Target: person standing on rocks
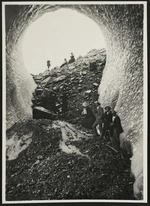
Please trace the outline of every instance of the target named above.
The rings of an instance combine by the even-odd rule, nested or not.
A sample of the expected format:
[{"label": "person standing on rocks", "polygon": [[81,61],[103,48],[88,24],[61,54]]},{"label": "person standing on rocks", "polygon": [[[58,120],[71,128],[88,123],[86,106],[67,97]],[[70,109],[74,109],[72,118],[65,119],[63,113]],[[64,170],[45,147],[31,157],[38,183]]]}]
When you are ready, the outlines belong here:
[{"label": "person standing on rocks", "polygon": [[70,58],[69,63],[71,63],[75,62],[75,58],[73,54],[72,52]]},{"label": "person standing on rocks", "polygon": [[123,131],[123,129],[121,123],[120,117],[118,116],[116,111],[113,111],[112,114],[113,115],[112,118],[112,129],[113,133],[112,131],[113,134],[111,139],[112,141],[112,145],[115,149],[119,150],[120,148],[120,135]]},{"label": "person standing on rocks", "polygon": [[47,63],[48,71],[51,65],[50,60],[47,60]]},{"label": "person standing on rocks", "polygon": [[104,125],[102,131],[102,139],[104,135],[106,137],[104,138],[108,137],[109,141],[111,136],[112,136],[112,127],[111,129],[112,121],[112,116],[111,107],[110,106],[106,106],[105,108],[105,112],[102,118],[103,123]]},{"label": "person standing on rocks", "polygon": [[104,111],[102,107],[101,106],[101,102],[100,104],[97,100],[96,105],[96,110],[95,114],[96,120],[92,126],[92,127],[94,131],[94,135],[97,136],[98,136],[97,129],[96,128],[98,124],[99,126],[100,135],[102,135],[102,120],[104,113]]},{"label": "person standing on rocks", "polygon": [[61,68],[66,65],[68,65],[67,59],[65,57],[64,62],[60,67]]},{"label": "person standing on rocks", "polygon": [[82,114],[84,115],[84,119],[83,119],[81,124],[82,124],[83,127],[90,129],[92,129],[92,125],[93,125],[96,119],[94,114],[91,108],[90,107],[88,102],[85,102],[81,105],[83,106],[83,110]]}]

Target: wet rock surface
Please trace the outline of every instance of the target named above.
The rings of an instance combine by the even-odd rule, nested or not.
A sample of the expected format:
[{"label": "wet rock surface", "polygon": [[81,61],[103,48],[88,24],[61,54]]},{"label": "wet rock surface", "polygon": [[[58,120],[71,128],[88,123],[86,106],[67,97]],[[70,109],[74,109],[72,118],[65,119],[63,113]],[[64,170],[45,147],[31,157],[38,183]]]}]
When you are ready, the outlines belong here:
[{"label": "wet rock surface", "polygon": [[92,134],[86,138],[82,139],[75,139],[73,141],[69,138],[65,141],[66,145],[74,145],[74,147],[78,148],[83,155],[73,153],[68,154],[62,151],[59,146],[62,137],[61,128],[53,126],[53,122],[50,120],[31,120],[26,122],[14,125],[12,128],[7,131],[7,138],[10,139],[15,132],[19,136],[32,132],[32,141],[28,148],[20,153],[17,159],[13,160],[7,160],[6,165],[7,169],[6,178],[6,200],[47,200],[80,199],[133,199],[133,179],[130,175],[130,160],[124,152],[116,153],[106,146],[106,140],[97,139],[92,136]]}]

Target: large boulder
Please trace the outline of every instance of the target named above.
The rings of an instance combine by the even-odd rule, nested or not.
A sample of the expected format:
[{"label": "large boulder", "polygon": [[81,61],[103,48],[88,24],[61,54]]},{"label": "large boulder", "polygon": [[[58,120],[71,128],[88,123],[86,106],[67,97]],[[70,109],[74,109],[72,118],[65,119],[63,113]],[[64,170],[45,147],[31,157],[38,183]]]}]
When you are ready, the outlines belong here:
[{"label": "large boulder", "polygon": [[43,108],[45,107],[39,106],[37,106],[33,108],[33,118],[36,119],[47,119],[56,120],[57,119],[57,115],[47,109]]}]

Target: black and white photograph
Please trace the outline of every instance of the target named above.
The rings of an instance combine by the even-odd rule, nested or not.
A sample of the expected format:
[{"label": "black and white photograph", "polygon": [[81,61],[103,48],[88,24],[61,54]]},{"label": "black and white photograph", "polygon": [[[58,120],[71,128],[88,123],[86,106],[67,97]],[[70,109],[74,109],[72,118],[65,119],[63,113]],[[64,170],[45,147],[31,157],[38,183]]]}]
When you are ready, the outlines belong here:
[{"label": "black and white photograph", "polygon": [[2,122],[2,200],[3,204],[28,203],[51,203],[86,202],[147,203],[147,81],[147,1],[35,1],[2,1],[2,54],[3,58],[2,67],[2,111],[3,115]]}]

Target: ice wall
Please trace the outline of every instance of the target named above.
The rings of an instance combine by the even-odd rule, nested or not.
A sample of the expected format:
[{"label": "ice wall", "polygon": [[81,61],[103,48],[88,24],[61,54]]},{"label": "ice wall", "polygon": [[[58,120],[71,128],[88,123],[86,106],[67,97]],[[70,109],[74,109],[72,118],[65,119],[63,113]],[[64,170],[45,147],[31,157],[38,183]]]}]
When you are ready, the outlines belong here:
[{"label": "ice wall", "polygon": [[101,27],[107,42],[107,57],[106,66],[104,70],[102,80],[98,90],[99,94],[99,100],[104,108],[107,104],[117,111],[122,121],[124,132],[121,137],[121,146],[126,149],[129,153],[133,155],[131,159],[131,170],[135,177],[134,190],[134,194],[136,199],[143,199],[143,5],[104,5],[101,6],[93,6],[85,9],[84,12],[89,16],[95,20]]},{"label": "ice wall", "polygon": [[121,146],[125,148],[130,153],[134,155],[131,159],[131,170],[135,177],[134,190],[135,197],[138,199],[142,199],[143,195],[143,34],[142,29],[143,25],[142,10],[142,6],[131,6],[122,8],[115,13],[116,18],[114,20],[112,17],[112,22],[111,26],[113,29],[109,34],[110,41],[109,41],[107,53],[107,64],[104,70],[103,77],[101,83],[99,87],[99,100],[103,106],[109,105],[117,111],[122,121],[124,132],[121,137]]},{"label": "ice wall", "polygon": [[[6,10],[9,14],[7,19],[7,45],[11,44],[12,53],[16,52],[16,44],[19,38],[28,25],[34,20],[40,17],[44,12],[53,11],[62,7],[74,9],[85,14],[94,20],[100,27],[106,39],[107,47],[107,61],[100,87],[99,88],[99,100],[103,106],[109,105],[116,110],[121,118],[124,132],[121,138],[122,147],[125,147],[129,153],[133,153],[131,169],[135,177],[134,190],[135,197],[138,199],[142,199],[143,195],[143,187],[142,189],[143,182],[142,177],[143,179],[143,145],[142,147],[143,139],[143,60],[143,5],[65,5],[61,6],[57,5],[37,5],[31,6],[7,6]],[[7,110],[10,111],[10,115],[6,115],[12,119],[22,118],[30,113],[30,109],[21,109],[26,107],[29,108],[29,100],[26,95],[23,95],[23,90],[27,93],[31,94],[31,86],[30,87],[26,83],[23,75],[22,74],[24,68],[12,66],[19,59],[14,57],[10,59],[11,54],[7,54],[7,83],[8,87],[7,96],[8,99],[7,104]],[[14,105],[9,97],[12,94],[11,89],[11,85],[13,85],[16,97]],[[16,104],[18,109],[12,112]],[[23,88],[20,92],[19,82]],[[18,74],[19,80],[14,76]],[[11,48],[7,47],[8,51]]]},{"label": "ice wall", "polygon": [[7,33],[6,40],[6,127],[8,128],[10,127],[16,122],[32,117],[32,112],[31,103],[32,93],[34,90],[36,86],[31,75],[26,71],[21,54],[21,36],[20,38],[21,31],[23,27],[23,24],[18,25],[18,28],[16,21],[11,19],[11,10],[6,10],[6,15],[8,11],[9,13],[10,11],[10,16],[8,15],[7,15],[6,22],[6,35]]}]

